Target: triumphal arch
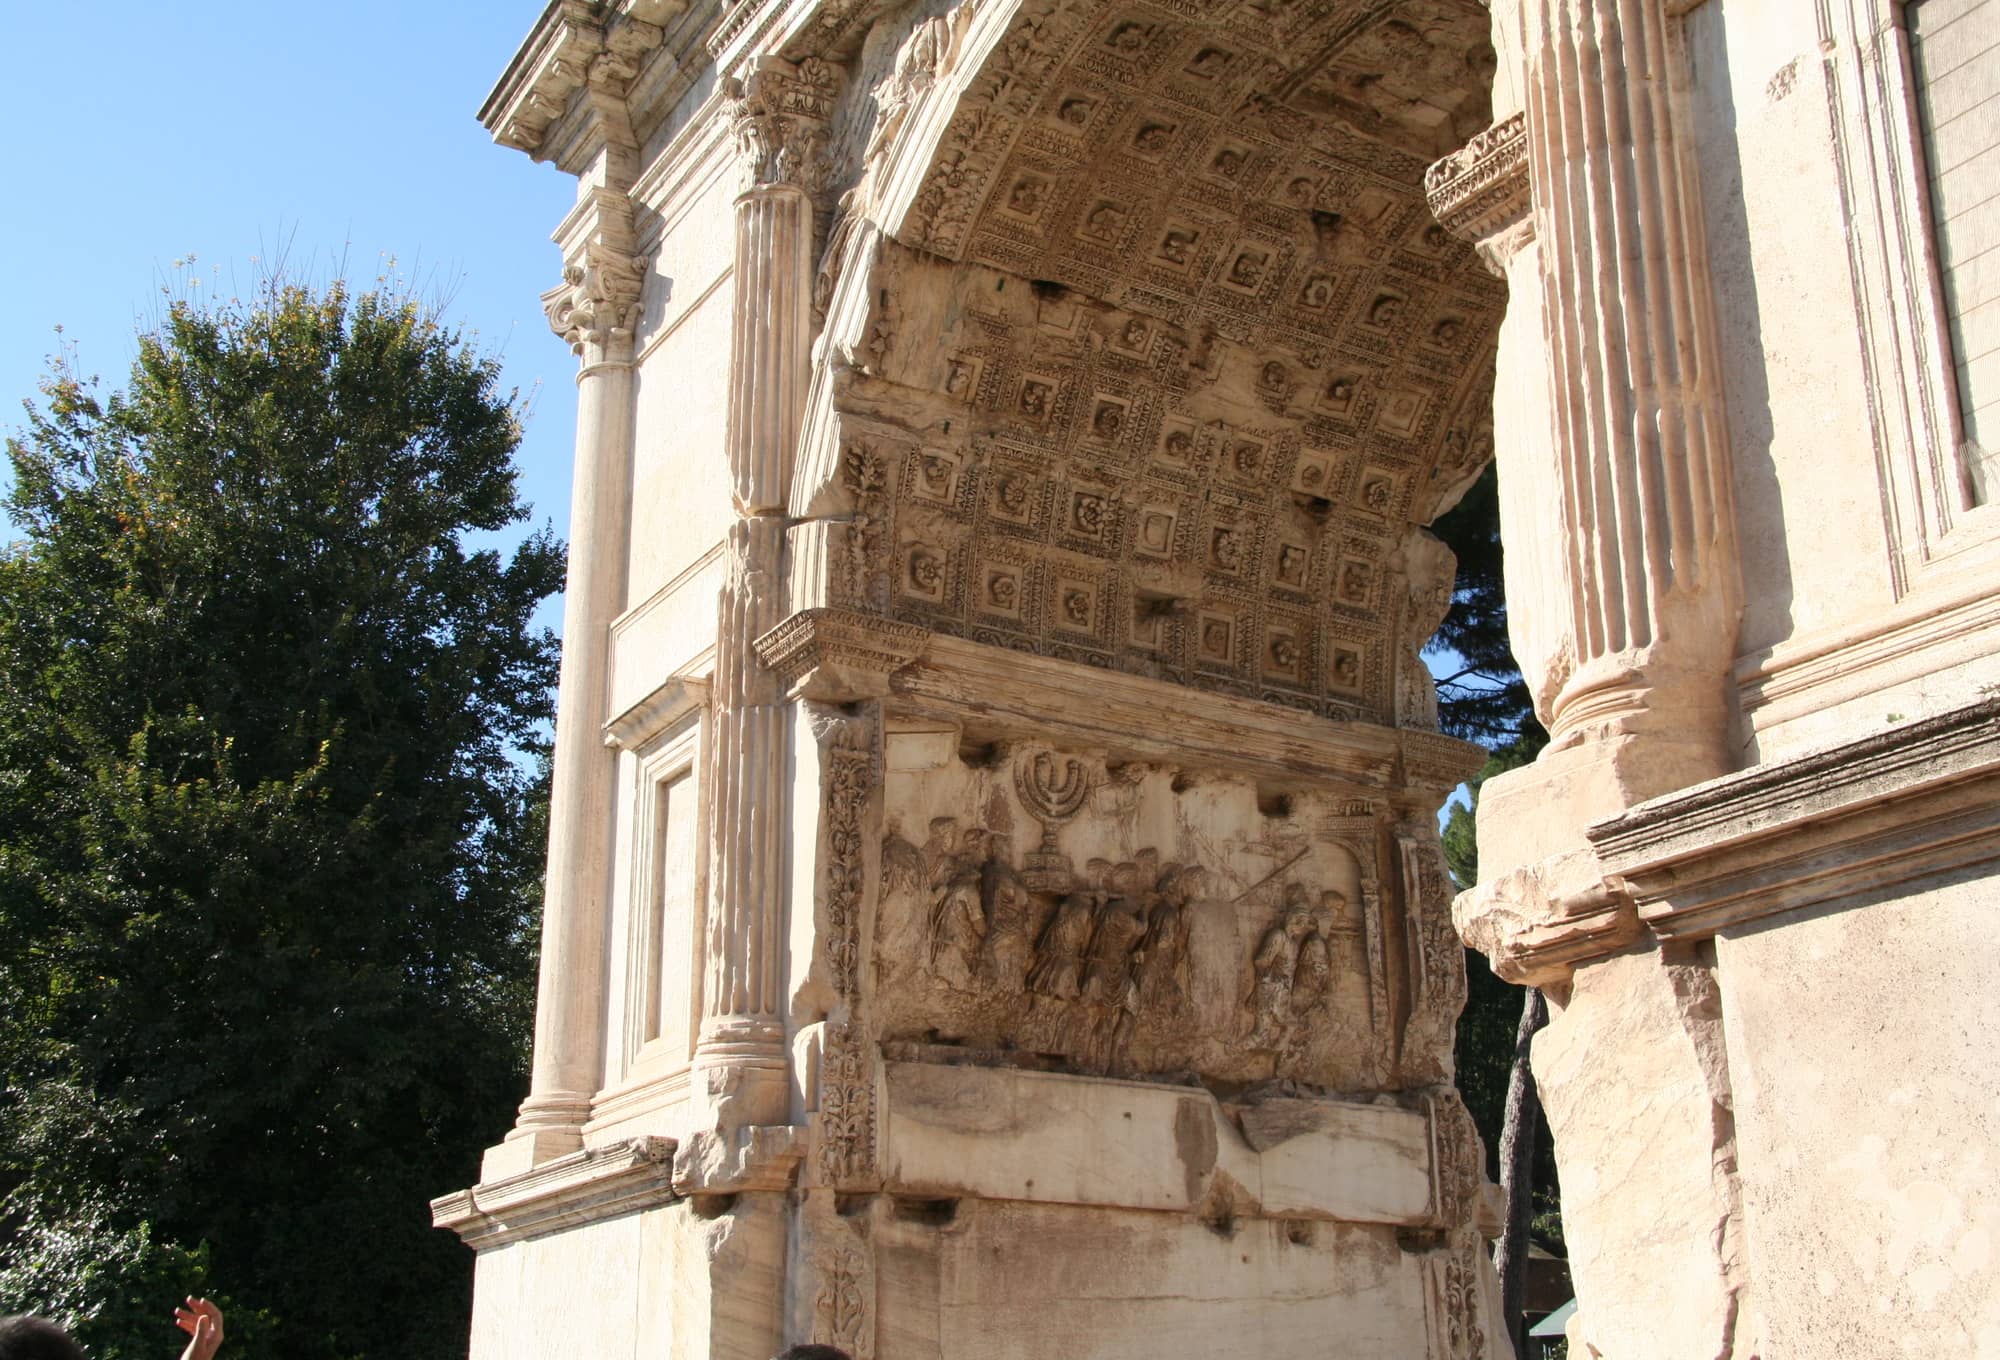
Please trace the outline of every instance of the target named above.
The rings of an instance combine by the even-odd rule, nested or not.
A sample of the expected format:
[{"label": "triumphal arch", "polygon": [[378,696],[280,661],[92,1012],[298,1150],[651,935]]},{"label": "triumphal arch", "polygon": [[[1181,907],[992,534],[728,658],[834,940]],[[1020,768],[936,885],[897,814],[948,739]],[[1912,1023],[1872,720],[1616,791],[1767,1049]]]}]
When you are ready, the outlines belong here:
[{"label": "triumphal arch", "polygon": [[1451,602],[1453,557],[1425,528],[1498,458],[1514,644],[1553,744],[1535,765],[1490,783],[1481,810],[1482,883],[1456,899],[1459,930],[1555,1005],[1535,1058],[1557,1137],[1587,1353],[1631,1357],[1874,1354],[1999,1333],[1993,1111],[1953,989],[1983,956],[1996,838],[1995,545],[1978,423],[1994,321],[1977,276],[1981,138],[1946,115],[1982,104],[1969,45],[2000,5],[1603,0],[555,0],[482,110],[496,138],[577,176],[548,318],[579,356],[579,432],[533,1089],[474,1186],[433,1206],[479,1253],[473,1356],[764,1356],[806,1339],[872,1358],[1509,1355],[1487,1251],[1499,1209],[1451,1070],[1465,975],[1434,815],[1483,753],[1441,734],[1422,650]]}]

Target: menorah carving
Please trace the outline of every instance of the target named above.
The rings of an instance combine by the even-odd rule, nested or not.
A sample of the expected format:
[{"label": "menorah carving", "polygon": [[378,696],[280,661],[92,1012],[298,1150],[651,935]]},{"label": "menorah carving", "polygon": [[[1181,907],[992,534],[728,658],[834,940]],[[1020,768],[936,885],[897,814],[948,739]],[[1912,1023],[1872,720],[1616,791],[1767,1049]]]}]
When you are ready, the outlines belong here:
[{"label": "menorah carving", "polygon": [[1021,758],[1014,767],[1016,789],[1025,808],[1042,823],[1042,844],[1026,856],[1021,878],[1035,891],[1062,892],[1069,890],[1073,874],[1069,861],[1056,845],[1057,826],[1078,814],[1092,787],[1086,765],[1075,757],[1058,757],[1050,751],[1039,751]]}]

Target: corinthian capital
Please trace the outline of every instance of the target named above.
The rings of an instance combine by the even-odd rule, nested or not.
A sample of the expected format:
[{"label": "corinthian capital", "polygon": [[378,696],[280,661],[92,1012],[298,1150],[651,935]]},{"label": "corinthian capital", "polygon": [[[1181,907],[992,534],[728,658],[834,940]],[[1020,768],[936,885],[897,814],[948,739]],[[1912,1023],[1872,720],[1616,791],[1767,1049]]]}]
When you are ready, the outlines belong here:
[{"label": "corinthian capital", "polygon": [[614,340],[629,337],[637,315],[646,262],[637,255],[632,201],[614,190],[596,189],[592,220],[578,252],[564,269],[562,283],[541,295],[549,326],[570,344],[575,353],[600,352]]},{"label": "corinthian capital", "polygon": [[827,174],[824,158],[827,124],[840,87],[841,68],[818,58],[807,58],[795,64],[775,57],[761,58],[741,88],[733,112],[733,125],[743,163],[744,188],[776,184],[792,184],[816,195]]}]

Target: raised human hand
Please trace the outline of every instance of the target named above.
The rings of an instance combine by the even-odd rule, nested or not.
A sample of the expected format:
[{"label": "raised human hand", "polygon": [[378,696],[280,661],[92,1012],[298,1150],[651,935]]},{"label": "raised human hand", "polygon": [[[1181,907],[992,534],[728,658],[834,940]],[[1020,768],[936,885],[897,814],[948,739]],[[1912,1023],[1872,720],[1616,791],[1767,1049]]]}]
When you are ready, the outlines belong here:
[{"label": "raised human hand", "polygon": [[220,1308],[206,1299],[199,1299],[189,1296],[182,1307],[175,1309],[175,1324],[189,1334],[190,1338],[180,1360],[212,1360],[223,1339],[223,1318]]}]

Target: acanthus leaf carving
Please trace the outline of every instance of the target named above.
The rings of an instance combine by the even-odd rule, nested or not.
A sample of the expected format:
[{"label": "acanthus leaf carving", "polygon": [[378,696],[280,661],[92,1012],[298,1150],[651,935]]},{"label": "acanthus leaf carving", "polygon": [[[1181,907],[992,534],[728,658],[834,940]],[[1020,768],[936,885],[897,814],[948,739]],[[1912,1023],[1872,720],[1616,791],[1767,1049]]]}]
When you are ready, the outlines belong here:
[{"label": "acanthus leaf carving", "polygon": [[874,1065],[870,1045],[851,1023],[828,1024],[822,1052],[819,1099],[819,1177],[827,1185],[837,1189],[868,1188],[876,1181],[875,1127],[876,1111]]},{"label": "acanthus leaf carving", "polygon": [[862,1249],[845,1243],[829,1247],[820,1254],[816,1263],[820,1283],[815,1299],[813,1334],[816,1342],[842,1349],[856,1360],[871,1360],[873,1353],[870,1298],[873,1289],[872,1270]]},{"label": "acanthus leaf carving", "polygon": [[615,341],[630,339],[639,309],[647,265],[638,253],[632,199],[614,189],[593,190],[594,228],[577,259],[565,267],[561,284],[540,296],[549,326],[579,354],[602,350]]},{"label": "acanthus leaf carving", "polygon": [[1441,1270],[1444,1315],[1451,1360],[1485,1360],[1489,1353],[1482,1321],[1484,1310],[1482,1301],[1481,1259],[1478,1246],[1460,1244],[1445,1254]]},{"label": "acanthus leaf carving", "polygon": [[1475,1228],[1479,1214],[1485,1163],[1483,1145],[1469,1110],[1454,1087],[1436,1087],[1424,1099],[1432,1138],[1433,1180],[1432,1220],[1449,1233]]},{"label": "acanthus leaf carving", "polygon": [[778,185],[791,185],[816,198],[822,190],[829,167],[826,155],[827,127],[842,81],[841,67],[815,56],[793,63],[774,56],[761,58],[738,92],[731,120],[740,155],[743,187],[747,189]]},{"label": "acanthus leaf carving", "polygon": [[874,783],[875,757],[871,746],[832,748],[827,753],[828,768],[825,797],[828,844],[825,891],[828,966],[835,991],[852,1006],[857,997],[861,953],[860,930],[866,872],[864,858],[862,820]]}]

